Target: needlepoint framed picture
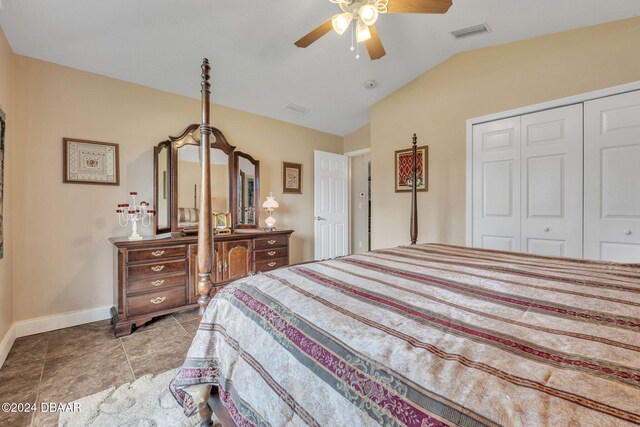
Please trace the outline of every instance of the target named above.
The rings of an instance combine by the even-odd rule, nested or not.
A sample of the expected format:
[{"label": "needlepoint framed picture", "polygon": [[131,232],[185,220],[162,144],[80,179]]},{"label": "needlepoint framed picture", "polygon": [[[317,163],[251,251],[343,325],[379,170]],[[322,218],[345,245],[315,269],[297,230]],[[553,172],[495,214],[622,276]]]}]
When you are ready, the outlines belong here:
[{"label": "needlepoint framed picture", "polygon": [[283,185],[283,193],[296,194],[302,194],[302,164],[286,162],[283,162],[282,169],[283,179],[282,177]]},{"label": "needlepoint framed picture", "polygon": [[108,185],[119,185],[119,144],[68,138],[63,138],[63,183],[70,183]]},{"label": "needlepoint framed picture", "polygon": [[[412,148],[395,151],[395,192],[411,192],[411,183],[413,160]],[[428,191],[428,146],[417,147],[417,191]]]}]

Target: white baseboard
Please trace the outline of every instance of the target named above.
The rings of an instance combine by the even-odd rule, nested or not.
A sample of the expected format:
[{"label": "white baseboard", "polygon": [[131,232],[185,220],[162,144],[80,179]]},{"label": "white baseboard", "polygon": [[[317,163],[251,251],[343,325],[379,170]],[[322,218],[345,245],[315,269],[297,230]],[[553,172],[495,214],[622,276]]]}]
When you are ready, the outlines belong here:
[{"label": "white baseboard", "polygon": [[98,308],[76,311],[19,321],[14,322],[15,330],[15,337],[21,337],[50,331],[69,327],[92,322],[102,320],[109,319],[111,316],[110,312],[111,306],[98,307]]},{"label": "white baseboard", "polygon": [[16,337],[15,324],[16,323],[12,324],[0,343],[0,368],[2,367],[15,341]]}]

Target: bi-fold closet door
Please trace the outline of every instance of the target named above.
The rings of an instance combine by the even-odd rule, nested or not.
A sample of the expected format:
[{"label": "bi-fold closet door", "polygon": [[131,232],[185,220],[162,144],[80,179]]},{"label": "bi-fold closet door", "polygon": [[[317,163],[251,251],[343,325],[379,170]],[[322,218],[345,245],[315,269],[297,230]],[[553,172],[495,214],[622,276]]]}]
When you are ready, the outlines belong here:
[{"label": "bi-fold closet door", "polygon": [[633,263],[640,263],[640,91],[636,91],[585,102],[585,157],[585,198],[584,202],[585,234],[584,257],[590,259],[597,259]]},{"label": "bi-fold closet door", "polygon": [[554,256],[583,257],[582,227],[583,209],[583,148],[582,104],[569,106],[473,126],[473,176],[472,180],[473,226],[473,246],[485,248]]}]

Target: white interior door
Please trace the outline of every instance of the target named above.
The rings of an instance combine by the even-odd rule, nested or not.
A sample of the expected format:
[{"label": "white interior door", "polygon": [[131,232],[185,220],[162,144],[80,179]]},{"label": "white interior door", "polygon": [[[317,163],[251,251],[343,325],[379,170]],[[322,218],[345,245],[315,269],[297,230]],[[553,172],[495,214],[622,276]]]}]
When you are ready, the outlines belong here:
[{"label": "white interior door", "polygon": [[349,232],[348,228],[349,218],[348,188],[349,184],[348,173],[348,156],[319,151],[314,151],[314,186],[315,258],[317,260],[332,258],[347,255],[349,248]]},{"label": "white interior door", "polygon": [[640,91],[623,94],[585,102],[585,258],[622,262],[640,263]]},{"label": "white interior door", "polygon": [[521,252],[543,255],[582,258],[583,253],[582,228],[583,194],[583,151],[582,103],[521,116],[521,210],[522,214],[521,233]]},{"label": "white interior door", "polygon": [[473,126],[473,177],[472,181],[473,207],[473,247],[509,251],[519,251],[521,246],[520,239],[520,117],[516,117]]}]

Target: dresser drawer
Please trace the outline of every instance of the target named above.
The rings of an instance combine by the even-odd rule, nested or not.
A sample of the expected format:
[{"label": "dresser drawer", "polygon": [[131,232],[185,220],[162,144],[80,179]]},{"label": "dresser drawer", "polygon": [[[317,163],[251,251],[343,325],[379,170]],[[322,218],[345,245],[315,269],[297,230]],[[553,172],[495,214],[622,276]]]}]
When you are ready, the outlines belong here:
[{"label": "dresser drawer", "polygon": [[270,260],[274,260],[272,259],[287,257],[288,255],[288,248],[286,247],[277,248],[257,251],[254,252],[255,256],[255,261]]},{"label": "dresser drawer", "polygon": [[255,261],[255,269],[256,273],[264,272],[272,270],[278,268],[283,267],[288,265],[288,258],[278,258],[278,259],[259,261]]},{"label": "dresser drawer", "polygon": [[179,286],[185,287],[187,276],[183,273],[178,275],[163,277],[153,277],[128,281],[127,295],[143,292],[158,292],[168,288]]},{"label": "dresser drawer", "polygon": [[176,261],[169,261],[161,262],[130,266],[127,267],[129,281],[141,278],[152,278],[170,275],[176,273],[185,272],[186,262],[185,260],[178,260]]},{"label": "dresser drawer", "polygon": [[254,240],[254,249],[256,250],[273,248],[278,247],[287,246],[288,242],[288,235],[276,235],[271,237],[259,238]]},{"label": "dresser drawer", "polygon": [[173,288],[165,291],[161,291],[134,296],[127,298],[128,312],[129,316],[145,314],[181,306],[186,304],[186,296],[184,288]]},{"label": "dresser drawer", "polygon": [[133,250],[128,250],[127,262],[131,263],[138,262],[161,260],[164,260],[172,258],[186,258],[186,246],[180,246],[164,247]]}]

